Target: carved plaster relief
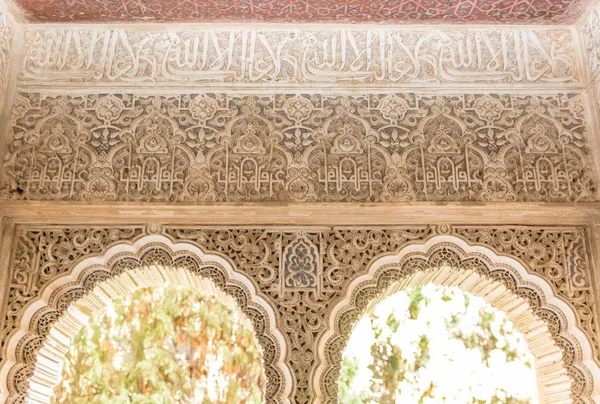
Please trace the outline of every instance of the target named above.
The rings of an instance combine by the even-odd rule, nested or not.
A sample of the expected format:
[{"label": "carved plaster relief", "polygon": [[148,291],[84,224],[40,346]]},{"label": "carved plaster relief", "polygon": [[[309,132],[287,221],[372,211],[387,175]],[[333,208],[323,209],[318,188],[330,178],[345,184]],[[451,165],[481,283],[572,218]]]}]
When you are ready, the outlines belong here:
[{"label": "carved plaster relief", "polygon": [[[9,69],[9,63],[12,49],[13,27],[9,17],[0,4],[0,92],[1,100],[3,100],[7,85]],[[0,107],[2,107],[3,102],[0,102]]]},{"label": "carved plaster relief", "polygon": [[[294,384],[292,402],[302,404],[311,402],[314,397],[313,378],[320,362],[318,345],[320,339],[328,329],[330,308],[343,300],[350,284],[367,273],[372,261],[387,254],[395,254],[406,246],[423,244],[437,235],[452,235],[472,246],[481,246],[519,261],[529,273],[545,280],[555,295],[572,309],[577,323],[572,324],[544,300],[544,293],[520,279],[503,265],[488,261],[480,254],[470,255],[449,245],[441,245],[430,250],[426,264],[418,260],[420,265],[434,266],[440,260],[486,274],[514,289],[537,310],[537,315],[547,323],[550,332],[561,349],[565,366],[571,379],[571,395],[576,403],[592,403],[593,378],[582,361],[584,354],[578,340],[564,330],[577,326],[592,344],[594,359],[598,361],[597,321],[592,310],[595,304],[592,292],[590,259],[586,241],[586,229],[581,227],[473,226],[405,226],[379,230],[345,229],[316,230],[199,228],[192,226],[166,225],[162,227],[90,227],[46,228],[22,227],[17,237],[8,292],[8,304],[0,337],[2,358],[7,358],[8,339],[19,327],[30,303],[38,300],[45,287],[73,270],[84,258],[101,254],[111,246],[123,243],[130,244],[150,233],[159,233],[178,243],[188,243],[210,254],[223,257],[254,284],[257,294],[273,308],[279,330],[288,344],[286,362],[293,372]],[[29,323],[29,328],[16,346],[16,362],[9,375],[9,388],[14,399],[24,396],[38,351],[48,330],[70,303],[78,299],[97,282],[143,265],[183,266],[195,273],[201,272],[193,256],[185,251],[173,253],[161,243],[155,243],[132,257],[130,253],[117,254],[107,265],[94,264],[79,274],[77,282],[66,283],[50,296],[52,309],[38,309]],[[208,276],[220,285],[224,282],[219,272],[208,272]],[[417,271],[420,267],[411,264],[410,271]],[[371,288],[373,296],[382,291]]]},{"label": "carved plaster relief", "polygon": [[171,0],[167,2],[160,0],[113,0],[109,1],[85,0],[65,0],[61,2],[50,0],[15,0],[30,20],[38,22],[60,22],[81,21],[85,22],[146,21],[177,22],[254,22],[258,23],[273,22],[377,22],[382,23],[423,22],[461,22],[519,24],[536,23],[572,23],[581,13],[586,2],[582,0],[549,0],[542,2],[531,0],[493,0],[480,4],[465,0],[457,0],[450,2],[439,0],[400,0],[392,2],[361,0],[306,0],[299,2],[295,0]]},{"label": "carved plaster relief", "polygon": [[600,73],[600,6],[592,8],[584,23],[581,27],[582,32],[584,36],[588,75],[594,80],[597,80],[598,76]]},{"label": "carved plaster relief", "polygon": [[259,96],[233,96],[225,94],[191,94],[167,96],[142,96],[126,94],[75,96],[46,96],[34,93],[18,94],[13,113],[13,133],[7,155],[4,197],[44,200],[194,201],[366,201],[375,202],[424,201],[594,201],[597,197],[581,97],[576,92],[541,96],[494,94],[432,95],[409,93],[366,94],[349,96],[282,94]]},{"label": "carved plaster relief", "polygon": [[179,84],[204,83],[243,85],[334,83],[345,86],[354,83],[387,86],[399,83],[549,83],[579,83],[577,63],[574,53],[571,29],[522,29],[476,28],[458,30],[390,29],[301,29],[284,28],[267,30],[192,30],[142,31],[119,29],[50,29],[26,31],[25,53],[19,78],[22,83],[85,83],[102,84],[175,83]]},{"label": "carved plaster relief", "polygon": [[[587,80],[591,95],[591,103],[595,112],[596,124],[600,124],[600,34],[600,6],[595,6],[590,12],[586,19],[584,24],[579,28],[581,31],[585,45],[585,55],[587,59]],[[596,139],[600,139],[600,135],[596,133]]]}]

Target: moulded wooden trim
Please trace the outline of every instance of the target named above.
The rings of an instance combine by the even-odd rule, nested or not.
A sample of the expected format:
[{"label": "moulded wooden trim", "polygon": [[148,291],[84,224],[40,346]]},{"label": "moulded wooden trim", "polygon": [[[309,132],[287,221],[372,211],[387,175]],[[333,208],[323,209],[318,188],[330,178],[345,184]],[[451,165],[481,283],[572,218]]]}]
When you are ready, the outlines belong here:
[{"label": "moulded wooden trim", "polygon": [[129,223],[155,221],[174,223],[193,223],[211,225],[310,225],[333,226],[382,225],[436,223],[497,224],[555,224],[560,225],[589,224],[594,216],[600,216],[600,203],[518,203],[438,202],[390,203],[215,203],[193,204],[113,202],[79,203],[55,201],[0,201],[0,216],[4,216],[16,223]]}]

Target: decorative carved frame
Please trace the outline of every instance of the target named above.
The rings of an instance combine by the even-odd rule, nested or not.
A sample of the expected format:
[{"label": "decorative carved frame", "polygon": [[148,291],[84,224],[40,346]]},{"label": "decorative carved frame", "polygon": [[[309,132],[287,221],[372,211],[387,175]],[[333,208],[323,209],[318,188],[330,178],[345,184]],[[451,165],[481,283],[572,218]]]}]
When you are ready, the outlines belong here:
[{"label": "decorative carved frame", "polygon": [[334,202],[497,201],[592,202],[598,199],[582,92],[576,91],[547,92],[542,95],[487,92],[384,92],[307,94],[294,92],[242,95],[231,92],[139,95],[139,91],[57,97],[43,92],[20,93],[16,95],[2,179],[6,187],[0,190],[0,199],[153,202]]},{"label": "decorative carved frame", "polygon": [[[316,393],[309,402],[336,402],[330,387],[336,384],[336,359],[340,358],[351,325],[368,302],[360,297],[376,298],[385,294],[391,284],[401,279],[401,266],[418,261],[422,268],[435,268],[441,252],[456,270],[450,272],[460,274],[453,280],[464,286],[473,281],[473,274],[478,273],[492,280],[483,283],[503,292],[515,306],[496,306],[507,311],[516,325],[529,321],[541,336],[529,345],[541,341],[546,347],[531,349],[536,353],[538,374],[544,374],[541,380],[561,384],[563,389],[545,403],[591,403],[599,393],[600,370],[595,360],[593,344],[583,330],[572,308],[553,292],[553,286],[521,265],[517,258],[496,254],[491,249],[465,237],[448,235],[450,227],[440,226],[423,239],[401,241],[398,249],[387,249],[370,259],[366,258],[375,251],[361,251],[361,262],[370,263],[350,278],[350,282],[342,290],[345,295],[341,300],[328,298],[323,310],[325,332],[315,341],[314,360],[318,363],[316,371],[308,369],[309,389]],[[291,355],[292,346],[289,337],[282,334],[282,318],[277,306],[280,302],[262,298],[255,280],[240,272],[241,264],[227,256],[227,252],[209,253],[202,239],[193,239],[181,232],[149,226],[150,232],[169,234],[170,239],[162,235],[142,236],[146,231],[134,232],[112,245],[98,246],[99,253],[81,255],[72,268],[66,268],[26,304],[17,331],[12,333],[7,346],[8,360],[0,369],[0,382],[13,393],[8,402],[25,403],[27,383],[18,389],[19,393],[9,387],[28,382],[33,371],[37,353],[46,340],[51,326],[59,320],[69,305],[92,291],[95,285],[128,271],[145,266],[184,267],[191,273],[197,272],[211,279],[227,293],[233,296],[254,325],[259,342],[263,349],[269,402],[290,402],[297,399],[298,373]],[[437,275],[423,278],[410,277],[398,288],[410,283],[449,280]],[[318,255],[334,253],[324,247],[322,240]],[[481,290],[464,287],[468,291],[481,295]],[[563,394],[571,382],[571,394]],[[381,245],[375,243],[373,248],[381,251]],[[279,290],[279,282],[275,280],[273,286]],[[395,231],[389,231],[386,237],[392,237]],[[571,380],[565,380],[564,374],[569,374]],[[331,292],[326,282],[324,291]],[[560,355],[566,364],[561,364]]]},{"label": "decorative carved frame", "polygon": [[[531,274],[514,257],[498,256],[489,248],[471,245],[458,237],[444,235],[433,237],[423,243],[409,245],[397,253],[383,256],[371,263],[366,273],[354,279],[348,287],[346,296],[334,306],[328,314],[328,330],[319,341],[317,353],[321,361],[314,375],[313,384],[316,391],[316,403],[332,404],[336,402],[333,392],[337,393],[337,384],[344,349],[354,326],[366,309],[384,297],[400,290],[432,283],[447,286],[456,286],[465,291],[481,297],[497,309],[505,312],[518,330],[523,333],[535,359],[540,391],[544,403],[594,403],[594,397],[600,397],[600,367],[594,359],[593,348],[586,336],[576,327],[575,313],[565,302],[556,297],[550,285],[541,277]],[[568,374],[572,377],[579,372],[584,377],[565,381],[564,375]]]},{"label": "decorative carved frame", "polygon": [[[326,55],[325,47],[304,42],[306,32],[293,28],[280,37],[268,28],[168,29],[163,26],[135,27],[73,27],[26,26],[9,9],[0,16],[0,88],[3,122],[0,128],[0,155],[10,155],[11,139],[15,94],[44,94],[73,99],[100,93],[140,96],[199,93],[231,93],[262,96],[274,93],[332,95],[389,93],[405,86],[410,92],[443,94],[449,86],[451,94],[492,93],[510,96],[574,94],[581,100],[569,107],[588,129],[573,132],[576,141],[586,144],[582,160],[589,179],[596,181],[600,170],[598,129],[600,97],[600,8],[595,7],[575,25],[558,27],[436,26],[442,36],[454,38],[448,43],[431,36],[428,43],[442,46],[443,53],[436,47],[416,47],[412,37],[423,37],[427,30],[414,27],[318,27],[313,30],[329,44],[353,37],[357,52],[337,52],[332,74],[307,57],[301,65],[299,57],[307,52]],[[444,234],[423,223],[462,223],[461,227],[447,232],[458,236],[437,238],[442,244],[450,242],[459,262],[478,259],[483,267],[505,270],[517,293],[524,284],[558,314],[564,358],[572,358],[576,385],[587,386],[587,391],[576,395],[576,404],[600,400],[598,375],[592,371],[600,361],[600,333],[597,321],[599,281],[594,269],[600,264],[600,210],[598,186],[590,186],[588,194],[570,193],[568,198],[535,198],[526,200],[595,201],[575,204],[488,203],[513,199],[502,185],[506,173],[494,163],[488,165],[488,188],[494,192],[481,193],[481,204],[384,204],[403,190],[402,171],[390,165],[387,182],[393,192],[384,193],[378,207],[366,204],[322,205],[310,203],[324,198],[296,198],[305,204],[262,204],[235,208],[226,204],[203,204],[198,197],[190,198],[192,205],[141,205],[133,201],[102,204],[111,198],[97,196],[92,204],[0,200],[0,296],[4,299],[14,285],[3,282],[20,263],[10,254],[22,223],[53,224],[85,223],[94,233],[97,223],[114,223],[100,230],[124,229],[123,221],[218,224],[228,227],[269,224],[279,229],[284,225],[347,226],[365,225],[378,230],[381,224],[396,224],[408,233],[406,223],[418,224],[421,228],[399,243],[388,242],[392,232],[372,230],[359,235],[345,234],[325,240],[312,233],[317,256],[306,266],[318,276],[315,286],[301,291],[280,281],[275,284],[261,283],[255,273],[235,259],[226,245],[215,255],[235,264],[227,267],[239,275],[243,271],[258,293],[265,297],[265,309],[272,308],[269,326],[281,330],[281,364],[290,378],[283,396],[302,404],[313,400],[311,389],[319,391],[325,356],[312,342],[301,345],[278,323],[282,315],[270,290],[288,291],[293,298],[319,292],[321,300],[308,309],[319,321],[328,313],[330,322],[347,312],[350,320],[359,314],[351,299],[368,292],[376,280],[393,282],[385,276],[394,272],[404,259],[431,259],[436,249],[429,237]],[[194,65],[174,77],[144,62],[145,54],[163,49],[166,40],[175,39],[174,53],[180,51],[188,35],[199,39],[207,35],[219,38],[221,48],[232,51],[215,53],[233,56],[221,65],[233,64],[233,73],[206,64]],[[33,303],[25,323],[17,316],[20,329],[8,348],[0,334],[0,351],[3,361],[21,355],[21,364],[33,361],[44,339],[23,340],[32,325],[48,327],[59,318],[40,311]],[[115,244],[127,250],[146,233],[141,225],[133,232],[75,251],[73,262],[97,259]],[[541,252],[563,254],[569,235],[595,255],[575,254],[575,262],[533,254],[523,238],[541,245]],[[75,301],[79,292],[66,284],[78,280],[62,273],[73,268],[64,266],[58,274],[65,284],[37,304]],[[534,225],[533,229],[513,232],[511,240],[502,240],[504,233],[478,229],[476,223]],[[0,393],[5,393],[7,378],[27,380],[29,367],[14,368],[0,367]],[[587,226],[568,235],[530,236],[543,232],[544,226],[566,223]],[[536,40],[540,44],[507,54],[502,39],[514,36]],[[295,168],[288,177],[300,196],[316,194],[300,180],[310,171]],[[318,338],[319,349],[334,338],[335,325],[328,322],[326,332],[308,332],[297,339]],[[476,36],[491,41],[481,60],[466,58]],[[185,244],[203,250],[202,240],[180,236],[175,232],[165,233],[173,245]],[[399,38],[406,52],[395,47],[391,54],[378,54],[370,39],[386,45]],[[319,371],[292,361],[292,353],[321,359]],[[336,261],[324,246],[333,248],[332,240],[341,251],[346,242],[356,254],[338,255],[348,262]],[[455,51],[463,66],[455,70],[438,55],[455,52],[454,45],[467,46]],[[201,190],[207,167],[197,160],[194,187]],[[363,240],[372,236],[384,238],[385,258],[380,255],[383,249],[370,244],[361,250]],[[66,57],[48,65],[44,54],[57,48]],[[374,73],[381,66],[415,66],[406,71],[386,70],[387,76]],[[333,287],[324,274],[337,272],[348,276]],[[255,47],[248,41],[228,42],[231,34],[260,39]],[[0,180],[6,191],[15,191],[13,197],[22,198],[19,185]],[[178,63],[170,63],[168,51],[157,55],[171,73]],[[423,70],[430,58],[442,70]],[[563,269],[558,278],[546,273],[554,266]],[[102,185],[107,168],[100,167],[97,184]],[[476,89],[464,82],[465,71],[469,80],[477,81]],[[287,202],[295,199],[284,195],[272,199]],[[129,60],[133,53],[117,49],[133,49],[139,60]],[[309,67],[312,73],[306,76],[297,66]],[[583,286],[576,284],[582,273],[587,277]],[[381,296],[387,291],[383,284],[374,295]],[[247,199],[230,197],[218,199],[236,202]],[[70,50],[71,37],[81,42]],[[84,195],[74,192],[73,201]],[[204,251],[217,251],[210,245]],[[23,395],[13,401],[23,402]]]},{"label": "decorative carved frame", "polygon": [[[253,281],[237,270],[229,260],[216,254],[208,254],[190,243],[174,243],[164,236],[152,235],[139,239],[132,243],[120,243],[110,248],[101,256],[86,257],[69,271],[46,286],[38,298],[27,307],[21,320],[19,330],[11,336],[8,342],[9,358],[0,369],[0,383],[7,383],[6,390],[11,391],[9,380],[27,384],[31,370],[31,358],[27,359],[27,353],[37,352],[48,339],[54,324],[65,316],[67,309],[86,296],[94,295],[101,296],[98,286],[121,275],[153,264],[168,268],[177,268],[180,278],[182,269],[193,275],[211,280],[216,286],[235,299],[239,308],[250,320],[254,327],[255,336],[263,354],[264,371],[267,380],[266,393],[268,403],[289,403],[293,379],[290,370],[284,362],[287,346],[281,332],[277,329],[275,315],[271,307],[258,293]],[[12,393],[7,402],[47,402],[32,399],[39,398],[29,387],[27,396]],[[40,378],[34,376],[31,380],[39,385]],[[176,274],[170,282],[176,281]]]},{"label": "decorative carved frame", "polygon": [[87,325],[93,316],[103,313],[112,300],[121,298],[132,293],[141,288],[154,287],[163,287],[173,285],[185,286],[197,290],[201,290],[205,295],[213,297],[232,312],[238,313],[242,326],[252,331],[255,344],[257,339],[253,324],[241,310],[232,296],[225,293],[208,277],[204,277],[190,271],[185,265],[177,268],[152,265],[125,271],[119,275],[100,281],[83,297],[72,303],[60,318],[51,328],[41,349],[39,350],[33,375],[30,380],[29,389],[26,394],[28,402],[39,403],[51,403],[53,390],[61,380],[64,360],[71,346],[71,342],[78,334],[81,329]]}]

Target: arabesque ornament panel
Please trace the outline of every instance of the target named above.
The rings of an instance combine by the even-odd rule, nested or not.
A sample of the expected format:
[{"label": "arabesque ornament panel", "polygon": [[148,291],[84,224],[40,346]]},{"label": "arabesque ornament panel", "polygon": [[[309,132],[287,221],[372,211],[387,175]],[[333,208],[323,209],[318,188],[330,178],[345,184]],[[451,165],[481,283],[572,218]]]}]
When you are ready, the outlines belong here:
[{"label": "arabesque ornament panel", "polygon": [[[130,243],[148,234],[161,234],[176,242],[188,243],[213,254],[219,254],[232,262],[235,268],[253,281],[259,293],[275,310],[277,326],[287,340],[287,362],[295,377],[293,403],[310,403],[314,396],[313,380],[315,369],[323,358],[318,358],[318,341],[328,329],[330,309],[345,297],[350,284],[368,271],[372,261],[386,254],[394,254],[409,245],[420,245],[437,235],[453,235],[472,245],[488,248],[500,255],[511,257],[521,262],[527,270],[548,282],[555,295],[566,302],[575,314],[577,326],[591,342],[596,361],[600,361],[590,259],[586,227],[518,226],[413,225],[370,230],[358,228],[322,229],[251,228],[243,229],[201,227],[190,225],[134,226],[125,227],[104,227],[76,226],[43,228],[26,226],[20,229],[16,242],[9,288],[8,302],[1,338],[1,351],[5,356],[7,339],[18,327],[28,303],[37,300],[44,287],[68,272],[86,256],[96,256],[117,243]],[[507,266],[486,261],[481,254],[470,255],[448,246],[440,246],[418,260],[420,266],[437,266],[440,260],[456,266],[474,269],[501,282],[529,301],[536,312],[546,323],[557,344],[563,350],[563,359],[572,380],[571,393],[576,402],[589,403],[593,385],[592,377],[582,362],[582,353],[577,341],[566,332],[567,320],[545,303],[543,292],[515,277]],[[23,397],[44,332],[72,300],[82,297],[89,279],[90,284],[143,264],[182,265],[197,273],[196,261],[182,252],[174,255],[158,245],[143,252],[143,256],[130,258],[127,252],[113,260],[109,271],[102,265],[93,266],[79,275],[80,281],[66,285],[52,295],[54,309],[41,311],[34,316],[28,333],[18,345],[19,364],[11,372],[13,397]],[[371,287],[373,294],[384,291]],[[415,272],[419,266],[406,269]]]},{"label": "arabesque ornament panel", "polygon": [[432,201],[530,201],[563,202],[597,201],[597,191],[581,94],[572,92],[543,95],[491,94],[479,93],[439,95],[420,93],[378,93],[359,95],[282,94],[264,95],[234,95],[222,93],[163,95],[110,94],[77,96],[55,96],[36,93],[18,93],[13,112],[12,134],[5,163],[5,198],[51,200],[184,201],[188,202],[281,201],[303,202],[320,201],[369,202]]}]

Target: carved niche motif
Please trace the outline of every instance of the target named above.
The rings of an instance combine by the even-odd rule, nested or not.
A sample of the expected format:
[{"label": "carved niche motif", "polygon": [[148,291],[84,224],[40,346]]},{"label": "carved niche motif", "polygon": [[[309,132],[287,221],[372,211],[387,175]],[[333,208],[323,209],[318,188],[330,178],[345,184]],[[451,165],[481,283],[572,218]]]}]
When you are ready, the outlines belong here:
[{"label": "carved niche motif", "polygon": [[283,28],[273,29],[181,30],[140,31],[117,29],[29,29],[25,37],[25,54],[18,80],[25,84],[46,83],[138,84],[168,83],[175,84],[203,83],[251,85],[318,83],[329,86],[333,82],[346,86],[356,83],[368,83],[372,86],[400,83],[516,83],[520,84],[579,83],[571,29],[510,29],[472,28],[465,30],[386,29],[381,27],[375,30],[363,29],[306,30]]},{"label": "carved niche motif", "polygon": [[5,190],[3,196],[36,200],[198,201],[367,201],[371,202],[432,201],[595,201],[597,197],[581,97],[576,93],[539,96],[494,94],[432,95],[409,93],[391,93],[344,96],[291,94],[235,96],[224,94],[191,94],[167,96],[143,96],[124,94],[76,96],[48,96],[32,93],[18,94],[13,115],[12,135],[5,164]]},{"label": "carved niche motif", "polygon": [[296,238],[285,248],[281,263],[282,267],[281,274],[281,279],[283,290],[315,290],[319,295],[321,287],[322,266],[319,248],[309,237],[305,232],[298,232]]},{"label": "carved niche motif", "polygon": [[[163,225],[161,233],[174,241],[190,243],[205,251],[224,256],[255,283],[259,295],[274,309],[278,327],[288,343],[286,362],[292,371],[294,380],[294,403],[305,404],[312,401],[314,392],[312,385],[316,366],[320,360],[318,342],[328,329],[330,309],[342,299],[349,284],[365,274],[372,260],[385,254],[393,253],[410,244],[422,244],[438,234],[451,234],[475,246],[485,246],[499,255],[509,256],[520,261],[528,271],[546,280],[556,295],[572,308],[577,320],[577,327],[583,331],[592,345],[596,361],[600,361],[597,320],[593,308],[595,304],[591,281],[591,265],[584,227],[477,226],[407,226],[376,230],[352,229],[304,230],[201,228],[190,226]],[[43,287],[68,272],[84,257],[99,254],[115,243],[136,240],[149,232],[147,228],[133,226],[126,228],[37,228],[23,227],[16,242],[8,293],[8,305],[0,337],[2,357],[6,357],[7,341],[20,323],[28,303],[37,299]],[[529,287],[519,287],[518,293],[534,307],[539,317],[545,321],[558,346],[562,349],[565,365],[572,380],[571,394],[576,402],[589,402],[593,379],[582,362],[582,351],[576,340],[566,333],[566,319],[559,313],[543,307],[544,297]],[[18,365],[13,367],[10,377],[11,395],[17,399],[25,393],[37,351],[41,345],[40,339],[70,302],[81,297],[85,290],[76,285],[67,285],[52,299],[57,309],[38,313],[31,319],[29,332],[17,346]],[[431,257],[443,258],[457,265],[464,265],[494,277],[511,289],[520,281],[500,266],[492,266],[479,256],[466,256],[458,250],[446,246],[432,250]],[[159,251],[144,255],[143,262],[169,265],[174,258]],[[140,265],[139,260],[122,258],[112,271],[117,274]],[[87,285],[91,285],[111,275],[102,269],[86,273]],[[176,262],[197,271],[194,260],[183,255]],[[411,261],[410,271],[419,270],[430,257]],[[336,347],[332,357],[340,356],[343,344]],[[216,284],[223,284],[216,271],[214,277]],[[378,293],[376,288],[369,288],[371,294]]]}]

